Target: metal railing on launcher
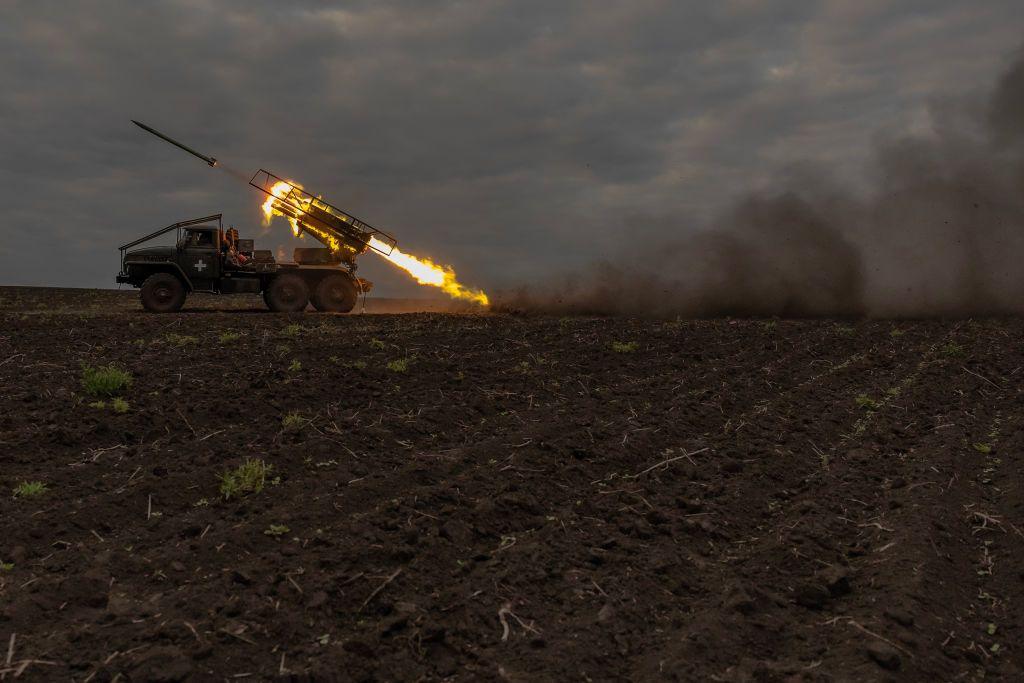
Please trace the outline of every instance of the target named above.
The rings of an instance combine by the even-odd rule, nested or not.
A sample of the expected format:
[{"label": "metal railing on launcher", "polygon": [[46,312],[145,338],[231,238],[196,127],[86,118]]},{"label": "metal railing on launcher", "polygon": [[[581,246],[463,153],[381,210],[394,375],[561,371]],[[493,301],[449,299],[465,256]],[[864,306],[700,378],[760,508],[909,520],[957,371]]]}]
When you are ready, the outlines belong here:
[{"label": "metal railing on launcher", "polygon": [[[296,214],[295,219],[301,224],[305,223],[342,239],[354,241],[387,256],[397,247],[397,240],[389,234],[372,226],[350,214],[336,207],[323,199],[295,186],[290,182],[264,169],[261,169],[254,174],[249,184],[270,196]],[[347,229],[343,232],[337,227],[310,212],[311,207],[325,212],[345,225]],[[282,196],[273,193],[273,187],[279,183],[283,183],[292,188]],[[370,237],[376,237],[379,242],[385,245],[387,249],[371,244]]]}]

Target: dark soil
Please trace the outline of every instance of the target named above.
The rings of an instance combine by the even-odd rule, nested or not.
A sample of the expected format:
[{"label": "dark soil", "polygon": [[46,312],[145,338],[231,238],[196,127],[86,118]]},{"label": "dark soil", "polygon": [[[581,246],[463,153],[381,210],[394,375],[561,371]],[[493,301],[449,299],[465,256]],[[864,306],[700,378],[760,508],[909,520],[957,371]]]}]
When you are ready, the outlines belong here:
[{"label": "dark soil", "polygon": [[[159,316],[142,313],[133,293],[0,289],[0,520],[0,678],[86,681],[264,680],[610,680],[1019,680],[1024,668],[1024,491],[1021,487],[1024,443],[1024,322],[667,321],[434,314],[335,316],[218,311],[212,297],[196,312]],[[125,413],[95,406],[81,385],[82,367],[110,364],[132,372]],[[274,467],[264,490],[225,501],[220,476],[249,458],[261,458]],[[46,483],[42,495],[15,497],[11,491],[22,481]]]}]

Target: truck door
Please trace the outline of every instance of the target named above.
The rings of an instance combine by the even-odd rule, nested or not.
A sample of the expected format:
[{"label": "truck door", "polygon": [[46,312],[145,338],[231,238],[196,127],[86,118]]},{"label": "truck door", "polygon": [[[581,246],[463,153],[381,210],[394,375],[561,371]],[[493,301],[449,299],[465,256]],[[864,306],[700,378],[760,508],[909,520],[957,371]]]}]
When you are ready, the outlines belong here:
[{"label": "truck door", "polygon": [[213,289],[213,283],[220,278],[220,262],[219,235],[217,229],[202,229],[195,228],[185,230],[183,237],[178,247],[179,265],[197,289]]}]

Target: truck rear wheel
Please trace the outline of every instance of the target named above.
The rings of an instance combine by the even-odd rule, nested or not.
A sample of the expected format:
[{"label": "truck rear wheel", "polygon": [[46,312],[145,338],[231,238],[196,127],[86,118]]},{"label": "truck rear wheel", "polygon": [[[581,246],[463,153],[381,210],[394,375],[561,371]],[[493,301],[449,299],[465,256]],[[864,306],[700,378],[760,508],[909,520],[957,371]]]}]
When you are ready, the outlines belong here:
[{"label": "truck rear wheel", "polygon": [[140,295],[142,305],[148,311],[156,313],[170,313],[179,311],[183,306],[186,296],[186,291],[184,285],[179,278],[170,273],[162,272],[150,275],[142,284]]},{"label": "truck rear wheel", "polygon": [[321,312],[333,312],[346,313],[351,311],[355,306],[358,294],[355,286],[351,279],[343,275],[337,274],[330,274],[323,278],[316,288],[311,298],[311,302],[316,309]]},{"label": "truck rear wheel", "polygon": [[299,312],[305,309],[309,302],[309,289],[303,278],[298,275],[290,273],[286,273],[277,276],[270,282],[264,294],[264,298],[270,310],[277,312]]}]

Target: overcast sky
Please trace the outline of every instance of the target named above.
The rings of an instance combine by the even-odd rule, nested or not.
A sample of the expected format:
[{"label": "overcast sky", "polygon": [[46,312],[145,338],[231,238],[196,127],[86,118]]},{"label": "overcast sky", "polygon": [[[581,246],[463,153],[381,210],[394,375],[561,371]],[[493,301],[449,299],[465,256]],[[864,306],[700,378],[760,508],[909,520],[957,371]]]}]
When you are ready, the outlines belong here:
[{"label": "overcast sky", "polygon": [[[369,0],[343,3],[243,0],[89,1],[3,0],[0,6],[0,181],[6,206],[0,218],[0,284],[113,287],[120,244],[172,222],[216,212],[267,248],[292,248],[285,223],[261,227],[257,191],[140,131],[128,119],[139,119],[248,174],[263,167],[295,180],[398,238],[402,249],[452,264],[465,283],[489,288],[511,286],[614,254],[630,236],[656,240],[695,229],[728,200],[753,188],[769,187],[792,166],[820,161],[854,185],[877,136],[928,130],[932,103],[990,88],[1024,38],[1024,4],[1017,0],[779,0],[670,1],[666,0]],[[390,265],[368,254],[359,265],[383,295],[424,295]]]}]

